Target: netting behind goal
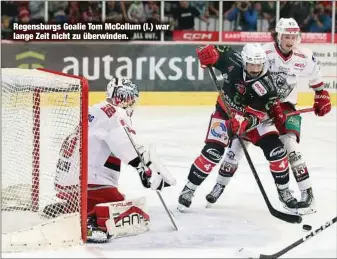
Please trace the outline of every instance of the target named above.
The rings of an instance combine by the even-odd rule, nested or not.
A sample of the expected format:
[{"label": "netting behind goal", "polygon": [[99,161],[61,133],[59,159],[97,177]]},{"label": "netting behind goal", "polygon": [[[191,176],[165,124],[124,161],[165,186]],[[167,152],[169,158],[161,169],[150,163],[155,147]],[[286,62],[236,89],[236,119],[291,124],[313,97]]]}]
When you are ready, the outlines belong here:
[{"label": "netting behind goal", "polygon": [[87,134],[88,88],[87,81],[83,78],[45,70],[5,68],[2,72],[2,192],[1,202],[2,216],[2,251],[14,251],[38,248],[48,246],[54,247],[74,244],[83,242],[86,238],[86,194],[87,172]]}]

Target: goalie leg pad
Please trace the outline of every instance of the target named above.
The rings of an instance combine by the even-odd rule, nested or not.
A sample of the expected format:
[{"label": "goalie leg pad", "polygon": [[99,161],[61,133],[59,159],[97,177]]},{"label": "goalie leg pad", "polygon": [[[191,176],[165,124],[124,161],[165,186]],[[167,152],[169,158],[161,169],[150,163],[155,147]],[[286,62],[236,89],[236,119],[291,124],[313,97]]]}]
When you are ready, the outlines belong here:
[{"label": "goalie leg pad", "polygon": [[122,201],[125,199],[124,195],[119,192],[118,188],[111,186],[97,185],[93,184],[89,184],[88,186],[87,201],[88,199],[87,206],[88,216],[94,215],[94,209],[97,204],[109,202],[113,202]]},{"label": "goalie leg pad", "polygon": [[148,213],[146,198],[142,197],[137,199],[127,200],[116,202],[97,204],[94,209],[97,220],[97,224],[99,228],[108,232],[110,236],[115,238],[119,237],[135,235],[140,234],[149,230],[150,217]]}]

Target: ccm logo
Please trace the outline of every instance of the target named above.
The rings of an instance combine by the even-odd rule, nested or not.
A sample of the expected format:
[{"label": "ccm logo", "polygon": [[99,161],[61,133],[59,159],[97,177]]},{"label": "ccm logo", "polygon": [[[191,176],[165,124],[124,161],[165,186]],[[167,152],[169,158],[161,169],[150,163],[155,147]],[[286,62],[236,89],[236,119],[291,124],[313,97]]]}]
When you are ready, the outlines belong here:
[{"label": "ccm logo", "polygon": [[210,33],[184,33],[183,35],[183,39],[186,40],[212,40],[212,35],[214,34]]}]

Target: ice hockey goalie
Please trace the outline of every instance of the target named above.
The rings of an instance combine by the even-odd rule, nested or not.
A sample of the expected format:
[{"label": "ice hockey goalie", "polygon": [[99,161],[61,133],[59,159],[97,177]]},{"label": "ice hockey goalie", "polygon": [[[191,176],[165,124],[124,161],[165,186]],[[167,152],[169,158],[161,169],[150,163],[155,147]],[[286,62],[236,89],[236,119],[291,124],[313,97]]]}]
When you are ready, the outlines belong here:
[{"label": "ice hockey goalie", "polygon": [[[88,189],[87,194],[88,198],[87,205],[88,218],[87,225],[87,242],[106,242],[109,238],[139,234],[148,230],[150,220],[145,197],[128,201],[118,189],[118,182],[122,162],[135,168],[144,187],[159,190],[175,184],[175,180],[167,170],[162,166],[153,149],[146,150],[136,139],[136,133],[131,124],[131,118],[139,93],[138,87],[130,79],[114,78],[108,83],[106,93],[107,99],[90,107],[88,118],[89,123],[88,136]],[[77,127],[64,141],[58,159],[55,186],[58,198],[65,202],[51,205],[45,210],[50,216],[55,216],[60,213],[71,213],[72,209],[67,203],[76,193],[78,189],[76,185],[79,176],[71,169],[78,160],[79,130]]]}]

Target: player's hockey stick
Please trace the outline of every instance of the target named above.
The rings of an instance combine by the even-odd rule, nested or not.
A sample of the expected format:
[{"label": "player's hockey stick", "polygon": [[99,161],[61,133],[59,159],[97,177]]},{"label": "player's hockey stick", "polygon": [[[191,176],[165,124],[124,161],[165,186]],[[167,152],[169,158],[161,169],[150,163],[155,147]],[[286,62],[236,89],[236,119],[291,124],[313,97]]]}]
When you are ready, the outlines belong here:
[{"label": "player's hockey stick", "polygon": [[[131,136],[130,135],[126,124],[121,122],[120,118],[118,118],[120,122],[130,141],[134,149],[142,164],[145,168],[145,164],[146,164],[142,156],[139,152]],[[170,219],[172,224],[177,231],[178,229],[178,228],[172,213],[168,208],[159,190],[156,190],[156,192],[166,212]]]},{"label": "player's hockey stick", "polygon": [[264,254],[260,254],[258,258],[278,258],[289,251],[301,244],[305,242],[332,225],[337,222],[337,217],[334,217],[333,219],[327,222],[326,223],[306,236],[298,240],[286,247],[276,253],[269,255]]},{"label": "player's hockey stick", "polygon": [[[299,223],[302,221],[302,217],[298,215],[295,215],[282,212],[275,209],[270,202],[270,201],[266,193],[251,159],[243,140],[240,135],[236,135],[243,149],[246,158],[253,174],[262,195],[271,214],[275,217],[281,220],[291,223]],[[220,96],[222,98],[226,111],[227,115],[231,118],[233,117],[231,113],[230,108],[228,107],[224,97],[224,93],[217,79],[213,69],[211,66],[208,66],[212,79],[216,86]]]},{"label": "player's hockey stick", "polygon": [[[314,108],[306,108],[304,109],[298,110],[291,112],[290,112],[285,115],[288,117],[301,114],[303,113],[312,112],[314,111]],[[272,123],[274,120],[274,118],[269,118],[260,122],[263,124],[265,124]],[[259,125],[259,124],[255,126],[248,129],[245,133],[249,132],[254,129],[258,127]]]}]

